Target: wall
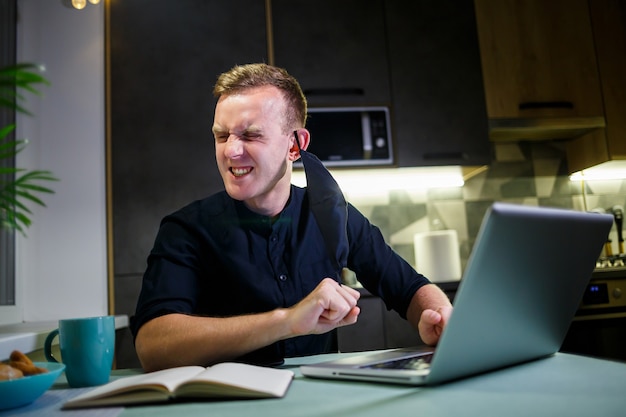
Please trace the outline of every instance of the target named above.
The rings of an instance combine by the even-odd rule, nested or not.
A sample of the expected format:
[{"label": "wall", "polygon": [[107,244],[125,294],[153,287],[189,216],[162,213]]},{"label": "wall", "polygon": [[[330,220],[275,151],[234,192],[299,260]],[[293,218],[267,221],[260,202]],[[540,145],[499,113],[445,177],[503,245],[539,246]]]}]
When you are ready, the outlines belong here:
[{"label": "wall", "polygon": [[[459,251],[462,267],[466,264],[483,217],[488,207],[495,201],[499,201],[536,206],[556,207],[586,211],[599,207],[606,209],[616,205],[626,206],[626,180],[596,181],[583,184],[571,182],[568,177],[563,143],[557,141],[540,143],[500,144],[494,147],[495,160],[487,170],[469,179],[462,188],[433,189],[413,192],[393,191],[383,199],[368,201],[361,199],[353,202],[373,223],[378,225],[384,235],[398,253],[415,266],[413,239],[415,233],[431,230],[456,229],[459,237]],[[613,253],[617,253],[617,240],[615,226],[611,233],[613,244]]]},{"label": "wall", "polygon": [[36,117],[19,117],[17,121],[17,136],[30,139],[30,144],[17,160],[18,166],[33,169],[50,169],[60,181],[51,185],[57,193],[45,196],[46,208],[33,207],[33,224],[25,238],[18,236],[17,249],[18,302],[22,305],[20,321],[54,320],[65,317],[107,314],[106,213],[105,182],[104,5],[89,6],[81,12],[64,6],[61,0],[19,0],[18,5],[18,62],[33,62],[46,66],[45,76],[52,84],[44,88],[42,97],[28,97],[28,106]]}]

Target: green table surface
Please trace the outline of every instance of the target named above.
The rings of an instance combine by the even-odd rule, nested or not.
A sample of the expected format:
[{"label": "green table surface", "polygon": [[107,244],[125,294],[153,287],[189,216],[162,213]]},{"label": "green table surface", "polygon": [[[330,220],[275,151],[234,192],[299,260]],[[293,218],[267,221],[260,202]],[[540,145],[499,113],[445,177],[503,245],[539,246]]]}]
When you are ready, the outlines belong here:
[{"label": "green table surface", "polygon": [[[17,409],[9,414],[27,416],[44,414],[52,416],[152,417],[167,416],[185,417],[204,416],[302,417],[309,416],[356,416],[360,417],[445,416],[504,416],[508,417],[523,416],[585,416],[626,416],[626,363],[561,353],[553,356],[517,366],[432,387],[415,387],[359,382],[332,381],[302,377],[298,366],[330,359],[343,354],[325,355],[288,359],[283,367],[294,370],[296,376],[285,397],[280,399],[205,401],[137,406],[120,408],[60,411],[61,403],[83,391],[69,389],[61,377],[55,385],[41,400],[25,409]],[[139,370],[114,370],[111,379],[137,374]]]},{"label": "green table surface", "polygon": [[299,372],[299,365],[328,360],[336,355],[328,355],[289,359],[284,366],[295,371],[296,376],[286,396],[281,399],[262,400],[203,402],[128,408],[121,413],[121,417],[148,416],[152,417],[167,416],[240,416],[288,416],[292,417],[319,416],[399,417],[404,416],[526,416],[626,416],[626,364],[580,356],[559,353],[551,357],[518,366],[433,387],[422,388],[370,383],[333,381],[305,378]]}]

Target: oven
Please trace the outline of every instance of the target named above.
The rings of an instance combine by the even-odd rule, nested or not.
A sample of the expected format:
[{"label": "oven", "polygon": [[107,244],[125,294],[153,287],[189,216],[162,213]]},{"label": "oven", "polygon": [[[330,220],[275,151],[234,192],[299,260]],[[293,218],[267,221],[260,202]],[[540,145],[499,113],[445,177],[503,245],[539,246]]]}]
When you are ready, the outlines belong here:
[{"label": "oven", "polygon": [[572,322],[562,346],[561,351],[617,360],[626,361],[626,268],[621,255],[616,262],[599,264],[593,273],[575,317]]}]

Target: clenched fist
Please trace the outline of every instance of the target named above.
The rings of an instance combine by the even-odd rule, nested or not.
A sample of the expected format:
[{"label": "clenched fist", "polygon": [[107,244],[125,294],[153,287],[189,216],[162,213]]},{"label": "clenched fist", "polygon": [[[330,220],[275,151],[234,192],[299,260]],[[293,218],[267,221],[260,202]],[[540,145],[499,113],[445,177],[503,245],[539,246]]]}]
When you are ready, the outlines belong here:
[{"label": "clenched fist", "polygon": [[357,321],[360,311],[357,302],[361,294],[354,289],[341,284],[330,278],[325,278],[307,297],[288,310],[292,332],[297,335],[316,334],[322,334],[342,326],[353,324]]}]

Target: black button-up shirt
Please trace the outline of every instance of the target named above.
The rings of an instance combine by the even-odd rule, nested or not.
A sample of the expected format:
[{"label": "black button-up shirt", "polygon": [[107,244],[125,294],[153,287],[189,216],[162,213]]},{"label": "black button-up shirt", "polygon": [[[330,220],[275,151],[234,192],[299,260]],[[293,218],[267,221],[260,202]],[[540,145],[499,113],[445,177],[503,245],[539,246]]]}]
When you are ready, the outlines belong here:
[{"label": "black button-up shirt", "polygon": [[[222,317],[270,311],[280,307],[291,307],[305,297],[326,277],[338,278],[339,272],[334,267],[317,224],[309,209],[305,189],[292,186],[290,200],[278,218],[274,219],[251,212],[243,203],[232,199],[224,192],[193,203],[163,219],[153,248],[149,257],[135,316],[131,322],[134,335],[143,324],[153,318],[170,313],[178,313]],[[378,228],[373,225],[353,206],[349,204],[347,229],[350,246],[348,266],[367,290],[383,299],[389,309],[394,309],[404,318],[411,299],[417,289],[430,281],[418,273],[386,244]],[[245,356],[240,360],[258,363],[272,363],[288,357],[328,352],[332,345],[332,334],[297,337],[276,343]]]}]

